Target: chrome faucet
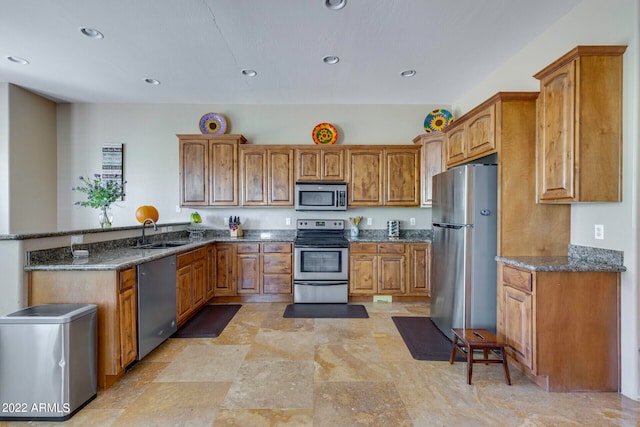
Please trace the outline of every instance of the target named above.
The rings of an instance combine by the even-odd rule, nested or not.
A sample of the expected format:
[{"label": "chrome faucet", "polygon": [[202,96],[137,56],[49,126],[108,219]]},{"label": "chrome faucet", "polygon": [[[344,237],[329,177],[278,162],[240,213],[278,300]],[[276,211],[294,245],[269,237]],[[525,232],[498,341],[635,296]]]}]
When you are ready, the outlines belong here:
[{"label": "chrome faucet", "polygon": [[155,221],[151,218],[148,218],[144,220],[142,224],[142,238],[141,245],[145,245],[146,243],[145,231],[146,225],[149,222],[153,224],[154,230],[155,231],[157,231],[157,225]]}]

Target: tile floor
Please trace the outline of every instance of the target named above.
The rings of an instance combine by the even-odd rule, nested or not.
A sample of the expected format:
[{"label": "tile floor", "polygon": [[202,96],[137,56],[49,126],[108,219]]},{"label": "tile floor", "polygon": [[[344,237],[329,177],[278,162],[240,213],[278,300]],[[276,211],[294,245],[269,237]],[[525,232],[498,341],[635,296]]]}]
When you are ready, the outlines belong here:
[{"label": "tile floor", "polygon": [[[473,386],[466,385],[464,363],[413,361],[390,317],[428,315],[428,309],[424,303],[365,303],[370,319],[283,319],[284,303],[244,304],[219,338],[210,339],[170,339],[134,367],[119,381],[65,423],[33,423],[38,425],[109,426],[285,426],[289,427],[368,426],[640,426],[640,404],[617,393],[546,393],[512,367],[512,386],[505,385],[502,368],[498,365],[474,365]],[[0,426],[26,424],[0,422]]]}]

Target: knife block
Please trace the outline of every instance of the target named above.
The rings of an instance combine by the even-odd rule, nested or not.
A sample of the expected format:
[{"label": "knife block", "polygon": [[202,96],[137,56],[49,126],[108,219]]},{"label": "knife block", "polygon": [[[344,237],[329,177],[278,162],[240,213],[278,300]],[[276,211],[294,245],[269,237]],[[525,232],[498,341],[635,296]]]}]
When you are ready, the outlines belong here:
[{"label": "knife block", "polygon": [[234,238],[235,237],[241,237],[243,236],[243,232],[242,225],[240,224],[234,229],[230,229],[230,237]]}]

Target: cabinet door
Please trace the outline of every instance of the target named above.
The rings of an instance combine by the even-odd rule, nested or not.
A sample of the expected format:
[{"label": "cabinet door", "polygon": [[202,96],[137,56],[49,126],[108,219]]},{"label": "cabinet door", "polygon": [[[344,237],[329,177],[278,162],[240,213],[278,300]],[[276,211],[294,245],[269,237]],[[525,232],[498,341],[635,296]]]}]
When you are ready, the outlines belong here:
[{"label": "cabinet door", "polygon": [[503,323],[505,340],[512,352],[512,356],[519,360],[522,364],[531,369],[533,368],[532,307],[532,295],[519,289],[516,289],[510,286],[503,286],[503,306],[504,314]]},{"label": "cabinet door", "polygon": [[179,145],[180,167],[180,185],[181,206],[206,206],[209,202],[209,192],[208,141],[188,140],[181,140]]},{"label": "cabinet door", "polygon": [[190,262],[189,264],[177,269],[176,277],[177,291],[177,314],[176,312],[178,326],[187,318],[191,311],[192,289],[192,268]]},{"label": "cabinet door", "polygon": [[576,64],[572,61],[541,80],[541,91],[538,101],[538,196],[540,200],[556,200],[571,199],[575,197],[574,184],[574,170],[575,154],[574,141],[575,95],[574,97]]},{"label": "cabinet door", "polygon": [[215,244],[211,244],[207,246],[207,258],[206,283],[206,301],[210,300],[215,294],[217,275],[217,250]]},{"label": "cabinet door", "polygon": [[349,257],[350,268],[349,281],[349,289],[351,294],[376,294],[378,287],[378,268],[377,255],[373,254],[356,254]]},{"label": "cabinet door", "polygon": [[471,118],[466,125],[467,135],[467,158],[478,157],[489,153],[495,149],[495,104],[491,106]]},{"label": "cabinet door", "polygon": [[271,206],[294,206],[294,185],[293,168],[294,164],[293,149],[267,149],[268,159],[268,204]]},{"label": "cabinet door", "polygon": [[327,148],[322,150],[321,165],[321,179],[325,181],[346,181],[346,168],[345,149],[341,148],[333,148],[331,149]]},{"label": "cabinet door", "polygon": [[424,138],[422,147],[421,176],[421,206],[428,207],[432,206],[433,194],[432,177],[437,174],[442,173],[445,169],[445,153],[444,149],[446,145],[446,137],[442,134],[437,134],[432,137]]},{"label": "cabinet door", "polygon": [[215,206],[238,206],[238,155],[237,142],[229,142],[209,141],[209,145],[210,191],[209,204]]},{"label": "cabinet door", "polygon": [[406,272],[406,259],[405,255],[393,254],[378,254],[379,269],[378,292],[382,294],[404,294],[406,288],[405,284]]},{"label": "cabinet door", "polygon": [[235,244],[223,243],[216,243],[216,272],[215,288],[214,292],[215,296],[236,296],[235,279]]},{"label": "cabinet door", "polygon": [[237,256],[237,294],[255,294],[260,293],[260,254],[239,254]]},{"label": "cabinet door", "polygon": [[320,181],[322,176],[321,173],[321,151],[318,149],[296,149],[296,181]]},{"label": "cabinet door", "polygon": [[243,206],[264,206],[268,204],[268,183],[267,150],[263,148],[247,147],[242,147],[240,150],[240,163],[241,185],[240,185],[242,197],[241,202]]},{"label": "cabinet door", "polygon": [[466,157],[466,151],[467,147],[466,140],[466,131],[465,127],[462,123],[460,126],[446,133],[446,164],[449,166],[462,162]]},{"label": "cabinet door", "polygon": [[419,174],[420,170],[420,152],[418,147],[407,149],[397,149],[391,148],[385,149],[384,157],[385,161],[385,177],[384,186],[385,190],[384,205],[389,206],[405,206],[403,207],[419,206],[420,188]]},{"label": "cabinet door", "polygon": [[430,296],[430,276],[431,254],[431,244],[423,244],[415,243],[409,245],[409,289],[408,293],[412,295],[425,295]]},{"label": "cabinet door", "polygon": [[119,316],[120,354],[120,367],[124,368],[133,362],[137,356],[137,303],[136,280],[136,268],[134,267],[123,271],[119,272],[120,287],[119,298]]},{"label": "cabinet door", "polygon": [[206,248],[202,248],[194,251],[194,260],[192,266],[192,288],[191,301],[192,309],[196,310],[206,302],[206,268],[207,264],[206,255]]},{"label": "cabinet door", "polygon": [[383,206],[382,185],[384,181],[383,164],[383,150],[375,148],[373,149],[349,149],[349,162],[350,176],[348,194],[349,202],[349,206]]}]

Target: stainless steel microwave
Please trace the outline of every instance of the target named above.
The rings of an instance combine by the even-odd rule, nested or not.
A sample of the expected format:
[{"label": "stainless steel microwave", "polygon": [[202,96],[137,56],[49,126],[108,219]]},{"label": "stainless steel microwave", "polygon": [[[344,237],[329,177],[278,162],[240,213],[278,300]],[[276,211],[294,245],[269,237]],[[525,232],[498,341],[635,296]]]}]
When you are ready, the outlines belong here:
[{"label": "stainless steel microwave", "polygon": [[345,211],[347,208],[347,184],[343,182],[335,182],[330,183],[324,182],[297,182],[295,186],[295,209],[302,211]]}]

